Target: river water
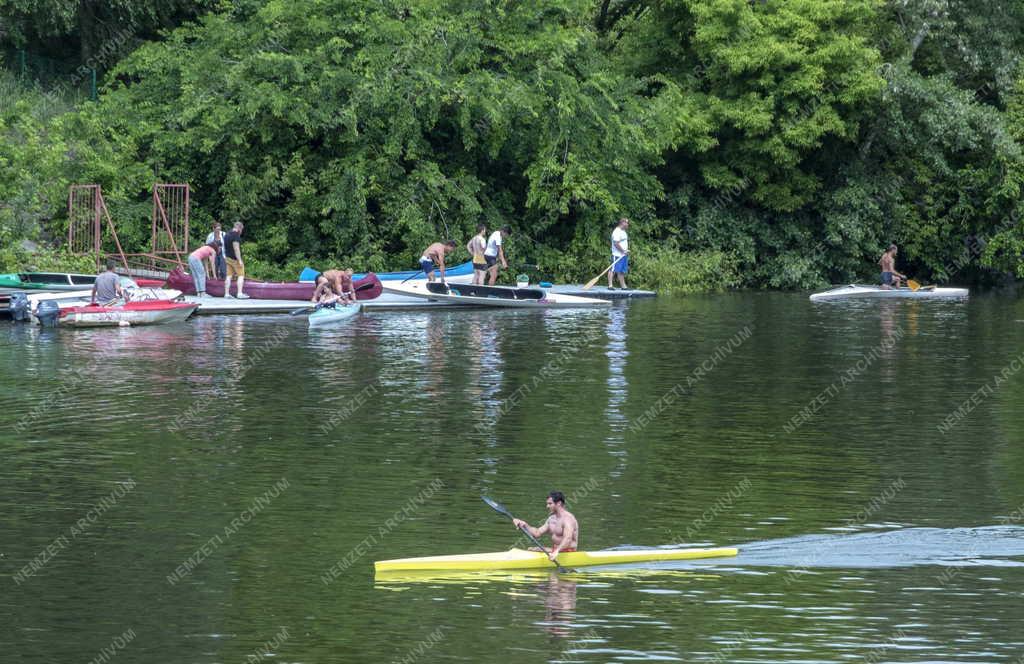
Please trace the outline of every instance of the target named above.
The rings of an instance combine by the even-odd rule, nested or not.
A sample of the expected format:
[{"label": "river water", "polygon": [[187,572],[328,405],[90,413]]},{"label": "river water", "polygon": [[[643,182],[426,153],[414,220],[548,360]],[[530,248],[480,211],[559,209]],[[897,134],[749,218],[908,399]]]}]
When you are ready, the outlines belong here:
[{"label": "river water", "polygon": [[[1014,299],[980,295],[965,303],[915,302],[812,304],[801,294],[743,293],[614,304],[609,310],[526,312],[476,310],[364,314],[335,330],[308,330],[303,316],[203,317],[180,325],[91,331],[0,325],[0,398],[4,462],[0,467],[0,654],[10,662],[627,662],[647,660],[726,662],[1024,662],[1024,357],[1024,305]],[[545,494],[560,488],[580,522],[582,549],[673,545],[738,546],[738,557],[557,573],[374,579],[374,559],[504,550],[520,542],[513,527],[479,499],[488,494],[534,524],[543,520]]]}]

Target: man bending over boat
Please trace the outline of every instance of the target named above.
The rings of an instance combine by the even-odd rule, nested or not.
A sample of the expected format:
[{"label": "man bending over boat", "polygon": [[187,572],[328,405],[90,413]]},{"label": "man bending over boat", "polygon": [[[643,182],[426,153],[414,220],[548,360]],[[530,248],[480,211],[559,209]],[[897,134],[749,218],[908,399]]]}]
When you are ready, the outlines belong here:
[{"label": "man bending over boat", "polygon": [[545,534],[549,534],[552,541],[552,547],[548,557],[553,561],[560,552],[573,552],[577,550],[579,529],[577,519],[565,508],[565,498],[563,493],[559,491],[551,491],[547,497],[546,506],[550,515],[544,524],[537,529],[520,519],[512,519],[517,529],[525,529],[535,537],[540,537]]},{"label": "man bending over boat", "polygon": [[428,246],[420,258],[420,264],[422,271],[426,274],[428,281],[433,282],[435,278],[434,272],[435,266],[439,268],[441,281],[444,282],[445,278],[445,255],[455,249],[457,243],[453,240],[447,240],[444,242],[435,242]]},{"label": "man bending over boat", "polygon": [[879,265],[881,269],[881,278],[882,288],[888,290],[894,287],[899,288],[901,284],[901,280],[905,280],[906,276],[900,273],[895,270],[895,259],[898,249],[896,244],[891,244],[881,257],[879,261]]},{"label": "man bending over boat", "polygon": [[327,270],[316,277],[317,286],[311,301],[321,304],[329,304],[339,301],[346,306],[356,302],[356,296],[352,281],[353,271],[350,267],[344,270]]}]

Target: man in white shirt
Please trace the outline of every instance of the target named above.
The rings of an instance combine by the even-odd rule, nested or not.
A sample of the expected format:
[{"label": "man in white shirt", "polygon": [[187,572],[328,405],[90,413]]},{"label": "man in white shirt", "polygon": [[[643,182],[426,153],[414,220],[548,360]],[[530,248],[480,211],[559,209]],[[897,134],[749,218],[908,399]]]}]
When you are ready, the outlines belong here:
[{"label": "man in white shirt", "polygon": [[608,275],[608,290],[614,290],[613,281],[613,276],[617,274],[620,288],[626,291],[625,275],[628,271],[628,238],[627,231],[630,221],[626,218],[621,218],[612,233],[611,242],[613,266]]},{"label": "man in white shirt", "polygon": [[499,259],[503,269],[507,269],[508,265],[506,259],[503,249],[503,242],[510,234],[510,227],[506,225],[495,231],[489,237],[484,253],[485,264],[490,275],[488,285],[493,286],[496,282],[498,271],[498,263]]}]

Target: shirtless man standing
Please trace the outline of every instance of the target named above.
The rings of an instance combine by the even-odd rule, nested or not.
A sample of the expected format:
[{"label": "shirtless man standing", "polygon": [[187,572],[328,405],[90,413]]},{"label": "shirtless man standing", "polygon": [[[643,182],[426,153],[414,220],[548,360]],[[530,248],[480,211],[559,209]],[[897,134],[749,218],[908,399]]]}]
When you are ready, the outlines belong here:
[{"label": "shirtless man standing", "polygon": [[512,519],[517,529],[525,529],[536,538],[548,533],[552,541],[552,546],[549,557],[553,562],[560,552],[572,552],[577,550],[579,530],[576,518],[565,508],[565,497],[561,491],[553,491],[547,496],[546,505],[550,515],[544,524],[537,529],[520,519]]},{"label": "shirtless man standing", "polygon": [[899,288],[901,279],[906,279],[905,275],[900,273],[895,270],[895,259],[897,252],[897,245],[891,244],[881,257],[879,261],[879,265],[881,269],[881,280],[883,289]]},{"label": "shirtless man standing", "polygon": [[445,279],[445,255],[455,250],[456,244],[454,240],[447,240],[444,242],[434,242],[424,251],[420,259],[421,270],[426,274],[428,281],[433,282],[435,278],[434,272],[435,266],[439,268],[440,272],[440,279],[443,283]]}]

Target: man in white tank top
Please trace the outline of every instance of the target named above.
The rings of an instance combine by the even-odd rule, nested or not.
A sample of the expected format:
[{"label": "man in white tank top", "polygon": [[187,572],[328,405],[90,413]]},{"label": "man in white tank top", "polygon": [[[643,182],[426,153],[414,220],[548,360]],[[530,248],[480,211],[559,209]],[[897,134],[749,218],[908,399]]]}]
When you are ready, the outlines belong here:
[{"label": "man in white tank top", "polygon": [[620,288],[626,291],[625,275],[628,271],[628,256],[629,252],[627,231],[630,221],[626,218],[621,218],[612,233],[611,238],[611,243],[613,266],[608,275],[608,290],[614,290],[613,281],[613,276],[617,274]]}]

